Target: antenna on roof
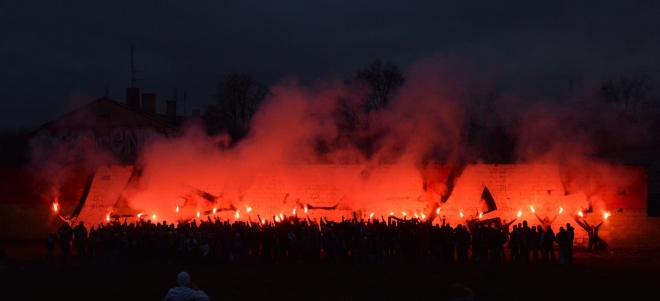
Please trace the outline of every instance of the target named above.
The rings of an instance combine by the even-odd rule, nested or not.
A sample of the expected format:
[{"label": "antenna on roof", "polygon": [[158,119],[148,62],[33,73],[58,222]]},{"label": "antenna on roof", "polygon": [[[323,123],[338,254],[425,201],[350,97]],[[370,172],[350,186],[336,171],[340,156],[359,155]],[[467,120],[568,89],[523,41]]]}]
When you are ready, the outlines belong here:
[{"label": "antenna on roof", "polygon": [[132,89],[137,81],[146,80],[144,79],[139,79],[135,78],[136,73],[140,72],[144,72],[142,71],[135,70],[134,53],[135,48],[134,45],[131,45],[130,51],[131,63],[131,87]]},{"label": "antenna on roof", "polygon": [[186,99],[187,93],[185,92],[187,92],[184,88],[183,95],[183,116],[186,116]]}]

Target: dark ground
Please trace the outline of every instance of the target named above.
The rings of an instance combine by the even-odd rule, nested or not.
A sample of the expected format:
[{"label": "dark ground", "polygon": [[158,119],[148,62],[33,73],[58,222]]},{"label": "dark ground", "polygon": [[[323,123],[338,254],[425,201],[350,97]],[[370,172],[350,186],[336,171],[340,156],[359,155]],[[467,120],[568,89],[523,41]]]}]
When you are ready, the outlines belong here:
[{"label": "dark ground", "polygon": [[0,300],[162,300],[169,289],[174,286],[176,274],[184,270],[190,273],[192,281],[215,300],[448,300],[447,291],[451,284],[459,282],[471,288],[481,300],[660,300],[660,251],[609,250],[595,255],[576,249],[574,266],[523,264],[488,265],[474,264],[445,266],[416,263],[393,263],[384,265],[341,263],[305,263],[265,264],[249,263],[240,265],[218,264],[203,265],[199,264],[134,263],[122,262],[111,264],[96,260],[86,261],[71,260],[66,266],[59,260],[49,262],[44,259],[45,247],[42,241],[5,240],[0,241],[9,259],[0,263]]}]

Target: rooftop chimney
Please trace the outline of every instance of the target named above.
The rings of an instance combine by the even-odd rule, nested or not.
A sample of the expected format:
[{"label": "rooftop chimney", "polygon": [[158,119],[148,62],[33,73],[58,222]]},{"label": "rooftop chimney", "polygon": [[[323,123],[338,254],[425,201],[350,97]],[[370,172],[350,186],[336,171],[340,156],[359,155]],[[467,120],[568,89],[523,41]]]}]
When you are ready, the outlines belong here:
[{"label": "rooftop chimney", "polygon": [[156,94],[152,93],[144,93],[146,94],[142,94],[142,106],[141,108],[145,111],[152,113],[156,113]]},{"label": "rooftop chimney", "polygon": [[126,105],[132,108],[140,108],[140,89],[138,88],[126,88]]},{"label": "rooftop chimney", "polygon": [[166,105],[166,116],[171,117],[177,116],[176,115],[176,101],[174,100],[167,100]]}]

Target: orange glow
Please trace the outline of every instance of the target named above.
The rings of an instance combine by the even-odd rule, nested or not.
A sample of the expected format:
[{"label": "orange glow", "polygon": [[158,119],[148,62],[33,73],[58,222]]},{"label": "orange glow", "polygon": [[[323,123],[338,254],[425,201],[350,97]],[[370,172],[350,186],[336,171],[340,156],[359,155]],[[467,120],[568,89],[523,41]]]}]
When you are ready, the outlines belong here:
[{"label": "orange glow", "polygon": [[390,212],[390,216],[394,215],[394,212]]},{"label": "orange glow", "polygon": [[373,211],[370,215],[370,219],[372,219],[374,214],[374,213]]},{"label": "orange glow", "polygon": [[583,217],[584,216],[582,212],[580,211],[578,211],[578,215],[581,217]]},{"label": "orange glow", "polygon": [[422,213],[422,219],[425,219],[426,217],[426,215]]},{"label": "orange glow", "polygon": [[480,220],[483,216],[483,213],[480,212],[478,217]]},{"label": "orange glow", "polygon": [[406,215],[406,212],[404,211],[403,210],[402,214],[405,218]]},{"label": "orange glow", "polygon": [[177,214],[179,211],[179,207],[177,204],[176,209]]},{"label": "orange glow", "polygon": [[200,216],[200,212],[198,210],[196,216],[197,214],[197,218],[201,217]]},{"label": "orange glow", "polygon": [[296,215],[296,209],[294,208],[292,212],[293,215]]},{"label": "orange glow", "polygon": [[561,214],[563,212],[563,208],[561,207],[560,206],[559,214]]},{"label": "orange glow", "polygon": [[155,222],[157,216],[155,215],[157,214],[153,214],[152,217],[152,218]]},{"label": "orange glow", "polygon": [[237,210],[235,214],[235,218],[238,219],[240,218],[239,211]]},{"label": "orange glow", "polygon": [[522,213],[522,212],[520,209],[517,215],[517,217],[521,217]]},{"label": "orange glow", "polygon": [[265,219],[263,219],[261,220],[262,224],[265,224],[266,223]]},{"label": "orange glow", "polygon": [[218,209],[214,208],[213,207],[213,211],[212,211],[214,215],[216,214],[216,210]]},{"label": "orange glow", "polygon": [[55,212],[58,212],[58,203],[54,202],[53,204],[53,208]]},{"label": "orange glow", "polygon": [[279,216],[281,220],[284,220],[283,214],[281,213],[280,212]]},{"label": "orange glow", "polygon": [[419,218],[418,214],[416,212],[414,215],[415,218]]},{"label": "orange glow", "polygon": [[307,214],[308,210],[307,206],[305,206],[304,209],[304,213]]},{"label": "orange glow", "polygon": [[247,206],[249,207],[246,208],[246,210],[248,213],[252,211],[252,207]]},{"label": "orange glow", "polygon": [[106,217],[106,221],[110,221],[110,214],[107,214]]},{"label": "orange glow", "polygon": [[441,209],[442,208],[437,208],[436,213],[437,214],[439,214]]},{"label": "orange glow", "polygon": [[462,217],[464,216],[462,211],[459,212],[461,218]]},{"label": "orange glow", "polygon": [[276,222],[280,222],[280,218],[276,216],[275,219]]},{"label": "orange glow", "polygon": [[533,206],[530,206],[530,210],[533,212],[535,212],[535,210]]},{"label": "orange glow", "polygon": [[604,219],[608,219],[609,216],[611,216],[610,212],[606,211],[603,212]]},{"label": "orange glow", "polygon": [[144,214],[142,213],[138,213],[137,216],[139,218]]}]

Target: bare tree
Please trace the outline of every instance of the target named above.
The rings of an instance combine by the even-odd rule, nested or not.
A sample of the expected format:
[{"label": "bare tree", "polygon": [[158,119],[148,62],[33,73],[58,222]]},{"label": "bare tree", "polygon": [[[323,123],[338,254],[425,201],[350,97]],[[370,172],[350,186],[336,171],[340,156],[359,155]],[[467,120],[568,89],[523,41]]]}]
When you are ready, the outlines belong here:
[{"label": "bare tree", "polygon": [[631,77],[622,77],[617,83],[613,80],[609,80],[603,83],[602,88],[602,96],[605,102],[620,105],[623,107],[625,113],[634,116],[637,114],[639,108],[641,107],[650,100],[650,94],[655,88],[655,83],[653,79],[649,74],[641,72],[637,72]]},{"label": "bare tree", "polygon": [[251,76],[234,72],[225,76],[218,84],[216,98],[218,102],[214,105],[210,105],[205,108],[205,115],[213,119],[226,127],[229,133],[235,138],[240,138],[246,134],[249,129],[251,119],[256,112],[268,92],[267,87],[260,83],[254,80]]},{"label": "bare tree", "polygon": [[369,113],[375,111],[387,108],[396,91],[397,88],[403,84],[404,78],[396,65],[391,62],[384,63],[380,60],[376,60],[363,69],[359,70],[353,78],[346,81],[352,91],[358,91],[359,97],[352,95],[338,99],[338,122],[347,129],[352,130],[369,127]]}]

